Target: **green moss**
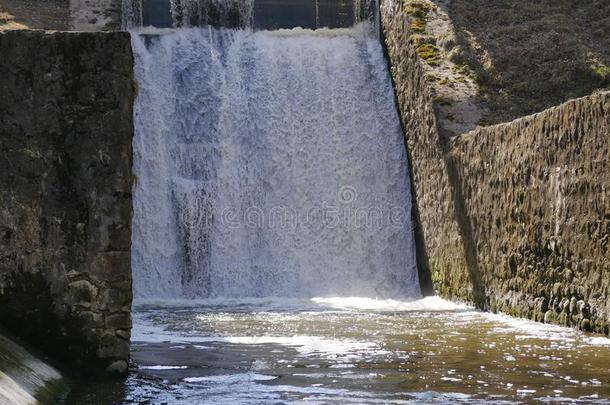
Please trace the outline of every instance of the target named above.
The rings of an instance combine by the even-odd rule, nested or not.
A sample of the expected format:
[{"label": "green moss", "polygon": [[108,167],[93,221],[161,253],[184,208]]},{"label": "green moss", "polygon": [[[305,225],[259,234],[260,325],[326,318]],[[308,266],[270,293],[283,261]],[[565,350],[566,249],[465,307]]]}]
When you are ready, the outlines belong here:
[{"label": "green moss", "polygon": [[415,19],[411,21],[410,27],[412,32],[415,33],[424,33],[426,29],[426,24],[425,20],[419,19]]},{"label": "green moss", "polygon": [[424,76],[424,80],[428,82],[437,82],[441,80],[441,79],[439,76],[431,74],[425,74]]},{"label": "green moss", "polygon": [[428,82],[433,83],[437,83],[441,85],[446,85],[451,83],[450,79],[436,75],[427,73],[426,75],[425,73],[424,79]]},{"label": "green moss", "polygon": [[605,82],[606,82],[610,81],[610,67],[602,63],[597,63],[591,66],[594,73],[598,76]]},{"label": "green moss", "polygon": [[410,28],[413,33],[425,33],[426,31],[427,18],[429,13],[434,7],[434,6],[426,2],[419,0],[411,0],[407,2],[405,7],[405,11],[408,16],[411,17],[411,21]]},{"label": "green moss", "polygon": [[67,396],[69,389],[67,384],[64,380],[60,379],[58,380],[52,380],[46,383],[36,394],[36,398],[40,403],[45,404],[57,403],[58,400]]},{"label": "green moss", "polygon": [[436,38],[430,35],[420,34],[412,34],[410,38],[410,42],[414,45],[416,46],[424,44],[427,44],[436,45]]},{"label": "green moss", "polygon": [[462,76],[464,77],[457,81],[464,83],[466,82],[466,77],[470,78],[471,79],[476,82],[477,82],[477,76],[476,74],[468,65],[464,64],[463,65],[459,64],[455,64],[452,68],[453,72]]},{"label": "green moss", "polygon": [[438,66],[440,63],[439,56],[439,52],[437,47],[431,44],[423,44],[416,46],[416,51],[419,56],[427,63],[432,66]]},{"label": "green moss", "polygon": [[425,19],[430,11],[434,9],[433,5],[427,2],[419,0],[411,0],[406,2],[405,11],[409,16],[416,18]]},{"label": "green moss", "polygon": [[434,98],[434,102],[438,104],[443,106],[447,106],[453,104],[454,102],[453,100],[447,97],[441,96],[437,96]]}]

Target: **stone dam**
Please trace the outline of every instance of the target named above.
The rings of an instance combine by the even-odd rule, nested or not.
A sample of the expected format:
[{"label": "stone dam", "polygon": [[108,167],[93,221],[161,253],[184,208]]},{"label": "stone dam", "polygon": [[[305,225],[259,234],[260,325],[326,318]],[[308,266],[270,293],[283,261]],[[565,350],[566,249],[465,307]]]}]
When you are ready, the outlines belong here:
[{"label": "stone dam", "polygon": [[[587,71],[575,62],[563,72],[583,80],[562,91],[552,79],[530,105],[501,110],[510,102],[526,96],[506,84],[504,99],[492,92],[491,73],[482,80],[476,56],[462,35],[471,28],[470,9],[461,0],[295,1],[285,6],[268,0],[70,1],[45,2],[0,0],[0,381],[0,403],[208,403],[281,403],[302,400],[306,396],[335,403],[372,400],[348,384],[316,392],[327,380],[306,384],[276,356],[282,347],[297,348],[296,369],[319,368],[319,355],[329,369],[369,369],[409,385],[388,370],[405,368],[400,339],[413,342],[412,353],[425,350],[425,338],[438,351],[477,352],[479,345],[497,345],[507,352],[498,362],[512,362],[515,337],[498,325],[503,322],[538,339],[566,339],[583,345],[558,348],[568,357],[582,355],[586,362],[571,389],[548,381],[549,393],[601,404],[610,399],[610,377],[602,362],[610,359],[610,149],[610,46],[600,39],[610,23],[583,7],[576,16],[596,28],[566,45],[566,51],[589,55]],[[446,387],[459,365],[440,377],[420,364],[408,400],[425,401],[422,392],[434,391],[431,401],[466,403],[498,397],[527,401],[537,399],[526,384],[513,393],[505,380],[503,388],[459,391]],[[444,344],[425,335],[395,335],[419,328],[430,331],[455,328],[475,344]],[[394,388],[366,387],[385,403],[394,403]],[[366,346],[364,330],[381,334],[386,340]],[[488,45],[500,68],[503,55],[481,38],[478,50]],[[178,391],[148,384],[151,378],[174,383]],[[491,336],[489,342],[468,327],[474,321]],[[464,377],[480,364],[463,358]],[[216,392],[227,384],[239,385],[247,391]],[[220,381],[214,370],[240,370]],[[362,355],[352,365],[342,351]],[[214,352],[199,361],[200,347]],[[119,394],[113,386],[128,377]],[[438,371],[448,366],[429,360]],[[523,368],[540,365],[523,360]],[[554,17],[564,12],[551,6]]]}]

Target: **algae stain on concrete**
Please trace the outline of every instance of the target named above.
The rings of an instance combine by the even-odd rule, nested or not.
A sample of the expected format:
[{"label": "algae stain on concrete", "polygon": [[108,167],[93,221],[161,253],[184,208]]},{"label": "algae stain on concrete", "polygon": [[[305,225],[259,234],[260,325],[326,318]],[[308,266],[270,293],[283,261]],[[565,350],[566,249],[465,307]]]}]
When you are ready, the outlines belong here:
[{"label": "algae stain on concrete", "polygon": [[54,403],[67,393],[68,386],[59,371],[34,356],[21,346],[4,336],[0,334],[0,403],[15,404],[46,404]]}]

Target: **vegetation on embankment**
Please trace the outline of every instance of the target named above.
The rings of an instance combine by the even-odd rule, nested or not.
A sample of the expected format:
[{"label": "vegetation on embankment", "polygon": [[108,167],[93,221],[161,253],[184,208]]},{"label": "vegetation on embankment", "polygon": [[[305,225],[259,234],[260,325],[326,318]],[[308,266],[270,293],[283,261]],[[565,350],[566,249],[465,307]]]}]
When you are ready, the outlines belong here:
[{"label": "vegetation on embankment", "polygon": [[[441,126],[447,128],[450,137],[480,125],[486,125],[504,122],[548,108],[570,99],[587,95],[600,88],[607,88],[610,84],[610,3],[604,0],[581,1],[573,0],[497,0],[492,5],[486,0],[405,0],[403,4],[405,14],[409,17],[411,35],[408,39],[414,46],[428,73],[427,78],[446,107],[441,107]],[[472,78],[476,87],[467,86]],[[447,108],[453,103],[463,107]],[[464,112],[471,115],[473,119],[462,116]],[[455,125],[454,120],[461,121],[461,125]],[[467,99],[472,103],[464,107]]]},{"label": "vegetation on embankment", "polygon": [[[489,54],[489,69],[503,65],[497,76],[489,75],[489,82],[501,86],[500,78],[513,74],[515,82],[493,92],[483,85],[474,60],[469,74],[467,53],[460,44],[458,30],[450,17],[461,0],[449,1],[436,0],[425,16],[426,33],[436,41],[441,55],[438,66],[429,65],[417,49],[412,24],[414,16],[407,6],[417,0],[400,1],[382,1],[381,21],[410,159],[420,277],[431,280],[435,291],[445,297],[470,302],[481,308],[607,334],[610,329],[608,242],[610,238],[609,159],[610,92],[603,91],[503,124],[468,130],[484,120],[503,120],[581,91],[595,91],[602,80],[594,81],[607,54],[599,53],[599,65],[590,68],[585,59],[571,63],[558,57],[563,67],[548,71],[541,66],[507,60],[498,65],[498,57],[518,51],[473,47],[483,55]],[[590,75],[565,85],[553,79],[541,82],[537,92],[527,87],[542,72],[576,78],[586,65]],[[495,38],[493,29],[486,33],[485,44],[509,42],[514,25],[497,17],[496,26],[507,25],[507,30]],[[500,6],[510,0],[499,0],[482,13],[504,12]],[[604,49],[604,41],[588,38],[597,49]],[[461,63],[466,63],[462,82],[456,73]],[[573,52],[584,44],[577,44],[565,53]],[[520,105],[522,99],[532,103]]]},{"label": "vegetation on embankment", "polygon": [[454,0],[449,10],[456,30],[459,45],[464,50],[465,62],[476,74],[481,98],[487,105],[489,111],[484,115],[484,123],[494,123],[508,121],[558,104],[569,99],[586,95],[598,88],[608,86],[610,79],[610,5],[607,1],[543,0],[539,1],[521,0],[497,0],[492,8],[487,0]]}]

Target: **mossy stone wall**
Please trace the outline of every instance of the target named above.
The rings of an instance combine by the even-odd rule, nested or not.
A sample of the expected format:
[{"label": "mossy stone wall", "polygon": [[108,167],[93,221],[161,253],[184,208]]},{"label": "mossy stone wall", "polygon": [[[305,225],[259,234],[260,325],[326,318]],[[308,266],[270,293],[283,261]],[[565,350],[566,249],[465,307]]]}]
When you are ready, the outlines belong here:
[{"label": "mossy stone wall", "polygon": [[439,134],[433,97],[425,79],[420,57],[412,44],[408,39],[411,34],[410,20],[408,18],[409,9],[400,2],[386,0],[381,3],[381,18],[386,48],[391,65],[391,72],[403,127],[405,131],[405,140],[411,165],[412,189],[418,265],[424,289],[430,292],[430,279],[435,291],[446,297],[474,301],[475,291],[470,279],[462,235],[456,219],[456,207],[446,161],[444,157],[444,140]]},{"label": "mossy stone wall", "polygon": [[444,110],[425,76],[424,61],[418,54],[413,41],[412,11],[408,2],[397,0],[381,0],[381,22],[412,169],[412,183],[417,224],[418,262],[421,274],[429,275],[435,291],[446,298],[472,303],[479,308],[608,334],[608,322],[610,315],[610,253],[608,249],[610,229],[610,116],[609,93],[601,93],[569,102],[533,116],[451,137],[445,135],[440,120]]},{"label": "mossy stone wall", "polygon": [[464,214],[472,230],[472,242],[477,254],[476,259],[489,308],[516,316],[577,327],[583,330],[608,334],[610,315],[610,91],[567,102],[540,113],[505,124],[482,128],[456,138],[452,143],[449,156],[465,206]]},{"label": "mossy stone wall", "polygon": [[132,198],[131,145],[133,133],[132,106],[134,97],[133,62],[129,33],[47,33],[40,31],[11,31],[0,34],[0,198],[0,324],[18,337],[81,374],[123,374],[127,369],[131,323],[131,230]]}]

